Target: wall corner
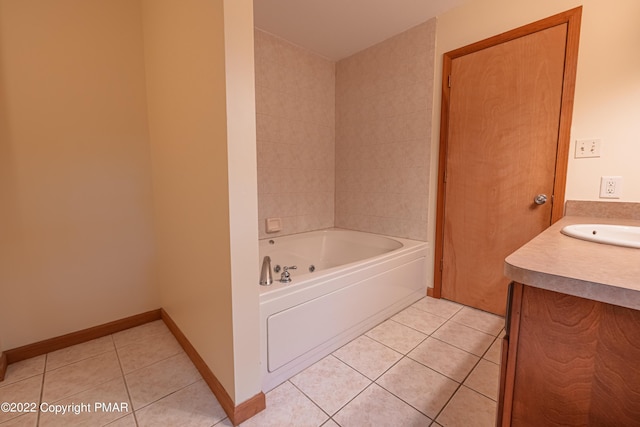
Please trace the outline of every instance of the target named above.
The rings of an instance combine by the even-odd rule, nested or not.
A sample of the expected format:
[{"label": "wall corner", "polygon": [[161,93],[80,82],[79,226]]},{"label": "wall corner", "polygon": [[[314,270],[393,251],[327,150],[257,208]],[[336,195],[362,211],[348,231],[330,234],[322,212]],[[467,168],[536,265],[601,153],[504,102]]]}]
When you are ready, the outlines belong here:
[{"label": "wall corner", "polygon": [[0,382],[4,380],[8,364],[6,355],[4,352],[0,352]]}]

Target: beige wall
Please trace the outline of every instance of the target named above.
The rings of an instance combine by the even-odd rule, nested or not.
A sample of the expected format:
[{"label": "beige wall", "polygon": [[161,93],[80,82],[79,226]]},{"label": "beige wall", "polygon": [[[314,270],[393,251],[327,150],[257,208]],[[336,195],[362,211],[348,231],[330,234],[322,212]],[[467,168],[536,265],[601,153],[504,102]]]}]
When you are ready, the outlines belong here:
[{"label": "beige wall", "polygon": [[236,0],[223,7],[223,1],[164,1],[4,0],[0,1],[0,205],[0,324],[3,351],[163,306],[183,330],[238,404],[259,392],[259,358],[257,240],[257,212],[252,1]]},{"label": "beige wall", "polygon": [[224,18],[222,1],[199,1],[177,2],[170,0],[143,0],[144,34],[155,214],[158,248],[157,279],[161,295],[161,304],[194,346],[232,397],[234,393],[232,316],[229,235],[229,200],[227,174],[227,156],[224,51]]},{"label": "beige wall", "polygon": [[[256,192],[253,69],[252,8],[248,0],[232,4],[206,0],[143,0],[143,14],[154,198],[158,247],[157,279],[161,295],[161,304],[184,333],[237,404],[259,392],[257,229],[246,227],[257,223]],[[225,49],[231,62],[225,64]]]},{"label": "beige wall", "polygon": [[0,332],[4,349],[9,349],[157,308],[160,301],[152,283],[152,261],[154,254],[150,173],[144,80],[144,65],[139,3],[131,0],[88,1],[82,0],[1,0],[0,5],[0,207]]},{"label": "beige wall", "polygon": [[225,0],[224,7],[225,33],[225,57],[227,105],[227,143],[228,159],[232,300],[234,347],[235,402],[240,403],[259,393],[261,388],[260,365],[259,295],[258,246],[258,232],[257,221],[258,213],[256,147],[256,127],[253,20],[253,0]]},{"label": "beige wall", "polygon": [[[437,18],[436,87],[440,85],[442,73],[442,57],[443,53],[566,10],[583,5],[581,32],[566,196],[567,200],[600,200],[598,194],[601,175],[620,175],[624,177],[624,196],[619,201],[640,202],[640,170],[637,166],[637,160],[640,156],[640,102],[640,57],[636,54],[640,40],[640,28],[637,23],[640,12],[640,3],[635,0],[621,0],[614,3],[595,0],[545,0],[536,2],[499,0],[471,0],[461,6]],[[435,211],[435,195],[441,93],[438,89],[434,97],[434,126],[432,135],[430,223],[434,225]],[[573,159],[575,139],[602,138],[602,157],[598,159]],[[433,240],[434,230],[433,225],[429,229],[430,240]]]},{"label": "beige wall", "polygon": [[338,62],[336,84],[336,226],[340,227],[420,240],[427,240],[428,186],[432,110],[435,33],[435,20],[431,20]]},{"label": "beige wall", "polygon": [[282,232],[268,235],[283,235],[331,227],[334,225],[334,186],[335,104],[335,63],[263,31],[255,29],[256,108],[259,190],[259,227],[261,239],[268,236],[265,229],[265,218],[279,216],[282,220]]}]

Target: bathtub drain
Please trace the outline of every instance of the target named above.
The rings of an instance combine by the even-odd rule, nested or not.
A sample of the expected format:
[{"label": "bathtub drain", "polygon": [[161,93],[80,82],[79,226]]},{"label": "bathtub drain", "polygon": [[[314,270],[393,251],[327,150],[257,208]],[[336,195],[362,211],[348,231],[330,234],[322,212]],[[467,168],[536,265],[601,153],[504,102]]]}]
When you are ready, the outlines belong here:
[{"label": "bathtub drain", "polygon": [[316,268],[314,265],[310,265],[309,268],[309,272],[314,272]]}]

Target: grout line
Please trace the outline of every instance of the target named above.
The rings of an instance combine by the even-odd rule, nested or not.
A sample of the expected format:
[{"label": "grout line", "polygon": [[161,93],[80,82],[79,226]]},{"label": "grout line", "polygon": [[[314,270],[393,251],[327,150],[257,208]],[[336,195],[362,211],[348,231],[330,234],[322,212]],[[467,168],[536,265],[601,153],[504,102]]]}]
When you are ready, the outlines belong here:
[{"label": "grout line", "polygon": [[[493,344],[493,343],[486,349],[482,355],[474,365],[473,367],[465,377],[459,384],[454,392],[443,406],[434,419],[435,423],[437,419],[446,408],[453,398],[459,391],[462,386],[463,388],[464,383],[473,372],[489,350]],[[467,386],[464,387],[468,388],[468,389],[488,398],[494,402],[497,402],[483,394]],[[498,339],[499,332],[495,339]]]},{"label": "grout line", "polygon": [[[123,380],[124,380],[128,396],[132,406],[132,412],[137,425],[138,425],[137,416],[136,412],[158,402],[163,399],[187,388],[198,382],[203,380],[202,376],[199,373],[197,378],[192,382],[191,382],[177,389],[176,389],[165,395],[161,396],[154,400],[134,410],[133,407],[133,401],[132,401],[125,373],[124,373],[118,354],[118,359],[120,366]],[[129,372],[129,374],[165,361],[180,354],[180,352],[159,361],[157,361],[151,364],[133,371]]]},{"label": "grout line", "polygon": [[495,337],[501,333],[504,328],[502,325],[497,333],[489,332],[482,330],[464,323],[459,322],[454,320],[450,320],[453,322],[459,325],[464,326],[478,332],[481,332],[487,335],[493,336]]},{"label": "grout line", "polygon": [[[345,407],[354,400],[368,388],[373,384],[375,384],[410,406],[414,408],[409,404],[377,383],[376,381],[408,355],[406,355],[391,347],[374,339],[366,334],[373,329],[388,320],[393,320],[389,317],[339,348],[326,357],[331,356],[360,374],[370,382],[366,387],[349,400],[332,414],[330,414],[321,407],[309,396],[292,382],[288,380],[285,382],[289,382],[323,412],[330,418],[322,423],[322,425],[331,420],[339,425],[339,423],[333,419],[333,416],[340,412]],[[348,363],[344,361],[334,354],[336,352],[362,336],[364,336],[388,348],[401,355],[400,359],[395,362],[373,380]],[[421,331],[417,331],[426,336],[407,353],[407,354],[427,339],[430,336]],[[414,330],[416,330],[399,322],[394,322]],[[430,419],[425,413],[424,415]],[[422,413],[419,409],[418,412]]]},{"label": "grout line", "polygon": [[[400,352],[387,346],[385,346],[401,356],[398,360],[394,362],[386,369],[380,374],[373,379],[372,379],[362,372],[356,367],[347,362],[348,361],[343,360],[338,356],[333,353],[331,353],[334,357],[357,372],[361,375],[370,380],[374,382],[378,379],[405,357],[403,353]],[[366,337],[371,339],[377,343],[377,341],[369,337]],[[380,343],[378,344],[385,345]]]},{"label": "grout line", "polygon": [[487,349],[487,350],[483,351],[482,355],[478,355],[456,345],[439,338],[437,337],[431,336],[429,337],[440,342],[448,345],[464,352],[472,355],[479,358],[482,358],[483,356],[493,343],[493,340],[491,343]]},{"label": "grout line", "polygon": [[[332,417],[333,416],[326,411],[308,395],[301,389],[289,379],[284,382],[276,387],[276,388],[280,387],[284,383],[288,382],[296,389],[305,397],[308,399],[326,415],[331,419]],[[324,420],[323,424],[327,422],[329,420]],[[336,413],[340,411],[339,410],[343,408],[340,408]]]},{"label": "grout line", "polygon": [[[184,353],[184,351],[181,347],[178,352],[175,353],[161,359],[154,361],[154,362],[144,366],[142,366],[138,368],[128,372],[125,374],[123,370],[123,375],[128,375],[150,367],[166,361],[171,358],[175,357],[182,353]],[[119,355],[116,349],[116,354],[118,355],[118,359],[119,359]]]},{"label": "grout line", "polygon": [[[392,391],[386,388],[382,385],[377,383],[377,380],[383,376],[381,375],[373,382],[378,386],[392,395],[401,401],[414,409],[420,413],[424,415],[434,423],[435,419],[431,419],[431,417],[405,400],[401,397],[396,394]],[[405,355],[404,356],[385,372],[385,373],[405,358],[411,361],[414,360]],[[425,366],[426,368],[431,370],[439,374],[440,373],[431,368]],[[420,362],[415,362],[418,363]]]},{"label": "grout line", "polygon": [[378,385],[373,381],[369,381],[371,382],[359,392],[352,398],[349,400],[336,411],[331,417],[332,417],[337,414],[343,409],[374,384]]},{"label": "grout line", "polygon": [[[53,369],[47,370],[45,365],[45,370],[52,372],[57,370],[92,358],[103,355],[112,351],[116,348],[114,344],[112,349],[107,350],[88,355],[79,359],[67,362]],[[49,354],[57,352],[75,347],[78,348],[78,347],[96,340],[104,339],[106,337],[99,337],[82,343],[76,344],[72,346],[63,348],[49,353],[47,353],[47,359]],[[109,334],[108,337],[112,337]],[[113,339],[111,341],[113,345]]]},{"label": "grout line", "polygon": [[[409,357],[409,354],[429,338],[437,339],[432,336],[433,334],[451,320],[451,317],[445,320],[442,324],[429,334],[426,334],[424,339],[411,350],[406,353],[399,361],[394,364],[394,366],[402,360],[406,358],[425,367],[426,368],[452,381],[458,385],[455,390],[437,414],[432,418],[411,404],[376,382],[376,384],[400,400],[424,415],[432,421],[430,425],[436,422],[436,419],[452,398],[457,392],[462,384],[454,379],[449,377],[443,373],[438,371],[437,370]],[[468,375],[475,369],[475,365],[470,371]],[[397,322],[402,325],[414,329],[407,325]],[[423,331],[417,331],[423,334],[425,334]],[[425,312],[429,314],[434,314],[432,313]]]},{"label": "grout line", "polygon": [[[431,334],[426,333],[423,331],[417,329],[405,324],[393,319],[394,318],[388,318],[387,320],[391,321],[397,324],[410,329],[414,331],[418,332],[423,335],[427,335],[426,336],[425,338],[429,336]],[[368,330],[367,333],[369,332]]]},{"label": "grout line", "polygon": [[44,391],[45,376],[47,372],[46,367],[47,366],[48,352],[45,356],[42,379],[40,391],[36,421],[36,426],[39,426],[40,422],[41,413],[40,406],[42,404]]},{"label": "grout line", "polygon": [[126,376],[123,369],[122,364],[118,350],[118,348],[115,344],[115,340],[113,338],[113,334],[111,335],[114,346],[119,367],[120,367],[121,375],[124,383],[127,396],[131,405],[131,411],[136,426],[139,426],[138,419],[137,421],[136,411],[133,406],[133,402],[129,388]]},{"label": "grout line", "polygon": [[[436,419],[454,396],[482,359],[481,355],[469,372],[461,382],[459,382],[438,371],[415,360],[407,355],[430,337],[439,340],[432,335],[450,321],[452,321],[452,316],[446,320],[433,331],[429,334],[427,334],[423,331],[418,330],[402,323],[396,321],[390,318],[387,320],[391,320],[401,325],[417,331],[426,336],[423,339],[405,354],[401,353],[383,343],[379,343],[402,355],[402,357],[391,365],[382,373],[375,378],[372,382],[399,400],[425,416],[432,421],[430,424],[436,423]],[[377,383],[380,378],[405,358],[417,363],[432,371],[449,379],[458,385],[455,390],[437,414],[432,418],[421,410],[417,408],[390,390],[389,390],[382,385]],[[359,373],[367,378],[369,378],[356,368],[345,361],[334,355],[339,360]],[[336,412],[337,413],[352,401],[365,390],[371,386],[370,384]],[[459,349],[476,357],[478,356],[465,350],[445,342],[445,343]],[[376,342],[380,342],[366,335],[368,331],[360,335],[362,336],[366,336]],[[428,314],[432,315],[443,318],[442,317],[426,311],[417,309]],[[490,344],[483,353],[484,356],[491,346]],[[461,307],[456,313],[460,311],[464,307]],[[354,339],[354,340],[359,338],[361,336]],[[439,341],[444,342],[440,340]]]},{"label": "grout line", "polygon": [[[341,347],[340,349],[357,339],[364,336],[388,348],[401,355],[400,359],[393,363],[373,380],[372,380],[353,366],[335,355],[335,351],[329,354],[365,377],[370,383],[362,390],[338,409],[333,415],[329,414],[323,409],[309,396],[291,382],[291,384],[323,412],[329,416],[328,420],[324,421],[322,425],[326,424],[330,420],[339,425],[332,417],[338,413],[374,384],[387,392],[399,400],[425,416],[432,421],[429,425],[435,425],[439,416],[449,404],[455,395],[464,387],[494,402],[495,400],[465,385],[465,382],[484,358],[501,333],[502,329],[495,334],[493,334],[453,320],[454,316],[463,310],[466,306],[461,306],[456,312],[447,318],[431,312],[414,307],[418,310],[424,313],[443,319],[445,321],[430,333],[426,333],[423,331],[395,320],[391,316]],[[456,383],[457,385],[454,391],[449,397],[442,407],[433,418],[423,412],[388,389],[377,383],[380,378],[406,358],[411,361],[415,362],[436,373]],[[408,356],[413,351],[430,337],[467,353],[477,358],[471,369],[460,382],[442,373],[435,369],[425,365],[420,362]],[[432,335],[445,326],[449,321],[493,337],[491,344],[479,356],[457,346],[437,338]],[[399,325],[403,326],[420,333],[425,336],[420,341],[405,353],[401,352],[378,340],[367,334],[373,329],[388,320],[392,321]],[[487,360],[489,362],[495,364],[493,361]],[[407,307],[413,307],[414,304]]]},{"label": "grout line", "polygon": [[[193,382],[183,386],[170,392],[167,394],[160,397],[153,401],[148,403],[141,407],[135,410],[137,412],[150,406],[154,404],[187,388],[194,385],[195,384],[200,381],[205,381],[201,378]],[[229,418],[225,415],[226,416],[222,419],[226,419]]]},{"label": "grout line", "polygon": [[[394,366],[406,357],[407,358],[455,382],[457,385],[456,389],[438,412],[433,418],[431,424],[437,423],[437,419],[460,389],[468,378],[473,372],[487,353],[502,331],[501,329],[495,336],[493,340],[481,356],[476,355],[447,342],[440,340],[432,335],[436,332],[450,321],[462,325],[491,336],[492,335],[455,321],[453,317],[465,307],[461,307],[456,313],[447,319],[442,324],[429,334],[417,345],[412,350],[408,352],[398,361],[392,366]],[[449,377],[446,375],[409,357],[408,354],[429,338],[432,338],[479,358],[461,382]],[[391,391],[376,382],[382,375],[374,381],[374,383],[419,412],[431,419],[428,415],[424,413]],[[466,386],[465,387],[495,402],[496,401],[483,394]],[[424,334],[424,331],[420,331],[402,323],[396,322],[402,325],[418,331]],[[426,313],[433,315],[436,314],[421,310]]]}]

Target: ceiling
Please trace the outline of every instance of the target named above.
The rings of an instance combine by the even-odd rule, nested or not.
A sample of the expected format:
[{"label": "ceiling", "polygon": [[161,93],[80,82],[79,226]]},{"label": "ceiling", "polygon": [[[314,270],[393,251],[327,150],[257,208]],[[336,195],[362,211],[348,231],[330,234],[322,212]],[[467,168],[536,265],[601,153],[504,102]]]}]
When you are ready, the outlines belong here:
[{"label": "ceiling", "polygon": [[254,0],[254,22],[255,26],[334,61],[344,58],[439,15],[463,2],[465,0]]}]

